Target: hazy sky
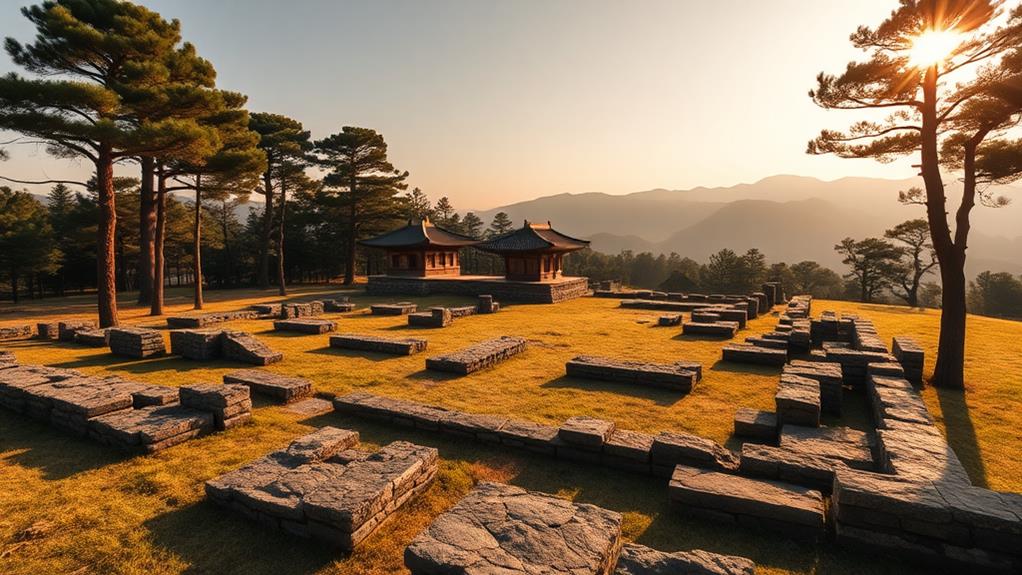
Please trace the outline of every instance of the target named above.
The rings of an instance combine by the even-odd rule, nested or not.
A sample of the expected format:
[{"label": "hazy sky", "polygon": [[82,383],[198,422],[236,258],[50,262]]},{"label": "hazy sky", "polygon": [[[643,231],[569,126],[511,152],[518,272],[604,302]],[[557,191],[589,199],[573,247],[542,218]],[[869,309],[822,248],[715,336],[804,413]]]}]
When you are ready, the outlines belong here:
[{"label": "hazy sky", "polygon": [[[410,185],[421,187],[434,199],[447,194],[458,209],[485,208],[534,197],[565,192],[627,193],[657,187],[727,186],[785,172],[831,179],[852,175],[900,178],[914,175],[908,161],[883,166],[870,161],[806,156],[805,143],[823,127],[844,127],[855,113],[819,111],[806,95],[819,71],[838,72],[857,54],[846,39],[858,24],[876,24],[896,6],[896,0],[818,1],[809,0],[735,1],[442,1],[430,0],[345,2],[325,0],[151,0],[144,3],[169,18],[181,19],[184,34],[217,69],[219,86],[249,94],[250,109],[294,116],[319,139],[349,124],[374,128],[385,134],[394,166],[411,171]],[[77,175],[87,167],[48,157],[42,148],[14,145],[10,162],[0,165],[3,174],[28,179]],[[16,8],[25,2],[4,2],[0,8],[0,33],[28,42],[34,32]],[[6,55],[1,56],[0,73],[15,69]]]}]

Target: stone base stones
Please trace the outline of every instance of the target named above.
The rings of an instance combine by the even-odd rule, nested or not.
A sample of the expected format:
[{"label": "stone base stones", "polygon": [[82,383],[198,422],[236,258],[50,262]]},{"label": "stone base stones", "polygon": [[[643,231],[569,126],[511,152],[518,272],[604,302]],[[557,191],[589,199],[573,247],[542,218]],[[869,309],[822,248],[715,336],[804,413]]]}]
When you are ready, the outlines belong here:
[{"label": "stone base stones", "polygon": [[670,313],[659,316],[658,321],[658,325],[664,327],[676,326],[681,324],[682,320],[682,314],[678,313]]},{"label": "stone base stones", "polygon": [[772,339],[764,337],[756,337],[754,336],[745,338],[745,343],[759,347],[783,350],[786,351],[790,348],[787,340],[781,339]]},{"label": "stone base stones", "polygon": [[587,416],[574,416],[565,421],[558,430],[558,438],[566,443],[594,449],[599,451],[607,440],[614,434],[615,426],[613,422]]},{"label": "stone base stones", "polygon": [[206,313],[197,313],[178,316],[172,316],[167,318],[167,324],[169,328],[186,329],[192,329],[209,327],[235,320],[257,319],[261,315],[259,311],[252,309],[248,310],[242,310]]},{"label": "stone base stones", "polygon": [[163,335],[158,331],[153,329],[132,327],[109,328],[109,341],[111,352],[116,355],[137,358],[145,358],[163,355],[166,351]]},{"label": "stone base stones", "polygon": [[775,403],[778,422],[781,425],[796,425],[812,427],[819,427],[821,410],[820,385],[816,380],[788,374],[782,374],[775,396]]},{"label": "stone base stones", "polygon": [[0,351],[0,368],[6,367],[13,366],[17,365],[17,360],[13,352],[9,351]]},{"label": "stone base stones", "polygon": [[901,379],[905,379],[905,371],[901,364],[896,362],[888,362],[884,363],[871,363],[867,368],[867,377],[870,378],[873,376],[887,377]]},{"label": "stone base stones", "polygon": [[755,562],[743,557],[718,554],[702,550],[682,551],[666,553],[633,543],[626,543],[622,548],[614,575],[755,575]]},{"label": "stone base stones", "polygon": [[404,338],[399,339],[387,338],[371,335],[346,333],[330,336],[330,347],[335,348],[398,355],[410,355],[424,351],[427,346],[427,340]]},{"label": "stone base stones", "polygon": [[735,523],[745,526],[767,530],[792,538],[814,540],[823,535],[825,530],[824,499],[819,491],[777,481],[754,479],[680,465],[675,468],[668,487],[670,504],[688,514]]},{"label": "stone base stones", "polygon": [[913,339],[903,336],[898,336],[893,338],[892,343],[892,353],[897,360],[902,366],[904,370],[906,379],[918,385],[922,383],[925,353],[922,347]]},{"label": "stone base stones", "polygon": [[453,353],[427,358],[425,367],[430,370],[453,373],[464,375],[486,368],[490,367],[525,351],[527,347],[527,340],[523,337],[503,336],[495,339],[484,341],[459,351]]},{"label": "stone base stones", "polygon": [[886,551],[902,559],[916,560],[930,565],[938,572],[975,573],[1019,573],[1022,569],[1022,494],[1003,493],[957,484],[906,481],[898,477],[854,470],[838,470],[835,475],[832,507],[838,543],[868,552]]},{"label": "stone base stones", "polygon": [[393,304],[375,304],[370,306],[371,314],[374,315],[392,316],[399,315],[406,315],[417,311],[417,305],[409,302],[400,302]]},{"label": "stone base stones", "polygon": [[729,338],[734,337],[740,327],[738,322],[724,320],[708,323],[691,321],[683,324],[681,332],[685,335],[702,335]]},{"label": "stone base stones", "polygon": [[330,413],[334,411],[334,406],[331,400],[313,397],[309,397],[286,405],[283,409],[287,412],[298,415],[303,418],[310,418]]},{"label": "stone base stones", "polygon": [[262,342],[248,333],[236,331],[224,331],[222,337],[222,354],[225,359],[263,366],[278,362],[283,359],[283,354],[272,350]]},{"label": "stone base stones", "polygon": [[655,436],[650,450],[653,474],[664,477],[669,477],[678,464],[723,471],[732,471],[738,468],[738,458],[729,450],[709,439],[689,434],[677,432],[662,432]]},{"label": "stone base stones", "polygon": [[873,471],[876,467],[874,463],[873,451],[875,444],[872,434],[846,427],[827,427],[811,428],[794,425],[785,425],[781,428],[779,446],[793,453],[838,461],[851,468]]},{"label": "stone base stones", "polygon": [[38,339],[51,340],[59,340],[59,322],[41,322],[36,324],[36,331]]},{"label": "stone base stones", "polygon": [[691,321],[698,323],[715,323],[721,321],[722,317],[719,314],[712,311],[696,310],[691,313]]},{"label": "stone base stones", "polygon": [[786,448],[750,443],[746,443],[742,446],[738,473],[745,476],[777,480],[818,490],[826,494],[831,493],[835,470],[839,468],[846,469],[846,465],[838,460],[796,451]]},{"label": "stone base stones", "polygon": [[30,325],[15,325],[13,326],[6,326],[0,327],[0,341],[5,341],[23,339],[31,338],[33,334],[33,327]]},{"label": "stone base stones", "polygon": [[344,313],[353,311],[356,307],[356,304],[350,302],[348,298],[325,300],[323,302],[323,308],[324,312],[335,313]]},{"label": "stone base stones", "polygon": [[280,315],[280,319],[291,319],[315,317],[321,315],[324,311],[324,304],[320,301],[312,301],[303,303],[285,303],[281,304]]},{"label": "stone base stones", "polygon": [[336,330],[336,322],[324,319],[307,318],[305,319],[300,319],[278,320],[273,322],[275,331],[289,331],[308,334],[320,334],[330,332]]},{"label": "stone base stones", "polygon": [[75,332],[74,339],[75,343],[91,347],[109,347],[109,330],[105,328],[103,329],[81,330]]},{"label": "stone base stones", "polygon": [[529,492],[517,487],[494,483],[481,483],[450,509],[435,519],[404,551],[405,565],[413,575],[485,575],[499,573],[503,575],[611,575],[621,548],[621,514],[592,505],[574,503],[543,493]]},{"label": "stone base stones", "polygon": [[661,364],[588,356],[577,356],[566,363],[566,372],[568,376],[664,388],[688,393],[699,379],[701,374],[701,367],[697,370],[677,364]]},{"label": "stone base stones", "polygon": [[707,309],[716,315],[719,315],[722,321],[727,321],[736,322],[740,329],[745,328],[748,318],[748,313],[747,309],[733,306],[715,306]]},{"label": "stone base stones", "polygon": [[889,428],[891,421],[898,421],[906,423],[928,425],[933,423],[924,402],[912,386],[910,382],[901,378],[877,376],[870,376],[867,389],[875,421],[878,428]]},{"label": "stone base stones", "polygon": [[800,360],[795,360],[784,366],[782,374],[796,376],[817,381],[820,389],[821,403],[821,409],[829,413],[840,414],[841,410],[843,378],[840,366],[827,362]]},{"label": "stone base stones", "polygon": [[282,304],[278,303],[269,303],[267,304],[256,304],[251,306],[251,309],[257,313],[259,319],[267,319],[278,318],[281,316]]},{"label": "stone base stones", "polygon": [[937,429],[931,425],[906,424],[894,429],[878,429],[877,451],[880,471],[894,474],[905,480],[938,482],[947,485],[971,486],[971,481],[957,456]]},{"label": "stone base stones", "polygon": [[89,436],[103,443],[114,446],[127,451],[151,453],[179,444],[196,437],[210,433],[214,430],[213,414],[174,404],[163,406],[153,406],[119,411],[97,417],[89,420]]},{"label": "stone base stones", "polygon": [[314,538],[345,550],[352,550],[407,501],[430,485],[437,471],[437,450],[403,442],[394,442],[371,454],[353,449],[358,444],[358,433],[328,427],[296,440],[288,447],[207,482],[205,488],[208,499],[218,504],[235,510],[249,518],[301,537]]},{"label": "stone base stones", "polygon": [[170,331],[171,353],[193,360],[211,360],[221,356],[223,330],[201,330],[183,329]]},{"label": "stone base stones", "polygon": [[737,410],[734,419],[734,435],[748,440],[772,442],[776,439],[778,430],[777,414],[771,412],[742,407]]},{"label": "stone base stones", "polygon": [[702,309],[707,307],[706,302],[680,301],[682,302],[650,299],[625,299],[620,302],[620,308],[633,309],[655,310],[682,313],[680,312],[691,312],[698,309]]},{"label": "stone base stones", "polygon": [[58,340],[65,342],[71,342],[75,341],[75,334],[79,331],[96,329],[96,322],[89,320],[72,320],[68,321],[62,321],[58,323]]},{"label": "stone base stones", "polygon": [[292,377],[273,373],[268,371],[255,369],[242,369],[223,375],[224,384],[238,384],[248,386],[251,392],[271,397],[282,403],[291,403],[312,396],[313,388],[311,381],[298,377]]},{"label": "stone base stones", "polygon": [[765,348],[753,345],[737,343],[732,343],[724,346],[722,350],[722,360],[737,363],[741,363],[774,366],[781,366],[785,364],[787,360],[787,352],[784,350]]},{"label": "stone base stones", "polygon": [[212,413],[216,430],[226,430],[251,420],[251,403],[249,387],[245,385],[231,384],[218,385],[214,384],[202,384],[191,386],[186,386],[179,388],[181,405],[199,411]]},{"label": "stone base stones", "polygon": [[453,321],[453,315],[450,309],[442,307],[434,307],[426,312],[421,312],[411,313],[407,315],[409,326],[420,327],[442,328],[450,325]]},{"label": "stone base stones", "polygon": [[478,313],[484,314],[495,313],[500,310],[500,303],[495,301],[492,295],[479,295],[478,298],[477,307]]}]

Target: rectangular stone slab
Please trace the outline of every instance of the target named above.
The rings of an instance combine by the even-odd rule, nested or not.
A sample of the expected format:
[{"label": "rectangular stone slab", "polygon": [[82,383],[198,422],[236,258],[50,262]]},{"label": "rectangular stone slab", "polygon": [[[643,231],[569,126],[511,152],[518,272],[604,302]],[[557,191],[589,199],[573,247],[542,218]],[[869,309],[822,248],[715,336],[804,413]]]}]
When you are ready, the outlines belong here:
[{"label": "rectangular stone slab", "polygon": [[755,563],[745,557],[718,554],[701,550],[681,551],[667,553],[632,543],[627,543],[623,546],[614,575],[755,575]]},{"label": "rectangular stone slab", "polygon": [[312,382],[304,378],[287,376],[257,369],[244,369],[225,374],[223,378],[224,383],[247,385],[252,392],[272,397],[284,403],[290,403],[311,396],[313,392]]},{"label": "rectangular stone slab", "polygon": [[398,355],[411,355],[425,350],[427,346],[427,340],[407,338],[387,338],[371,335],[346,333],[331,336],[329,341],[332,348],[346,349]]},{"label": "rectangular stone slab", "polygon": [[615,431],[615,426],[614,422],[587,416],[576,416],[568,419],[559,427],[558,436],[564,442],[581,446],[599,449]]},{"label": "rectangular stone slab", "polygon": [[275,331],[287,331],[310,334],[320,334],[330,332],[336,330],[336,323],[330,320],[313,318],[304,318],[300,319],[277,320],[273,322]]},{"label": "rectangular stone slab", "polygon": [[691,321],[683,324],[682,329],[682,333],[686,335],[703,335],[730,338],[736,334],[740,326],[738,322],[721,320],[711,323],[704,323]]},{"label": "rectangular stone slab", "polygon": [[527,347],[527,340],[520,337],[505,336],[481,342],[467,348],[452,353],[426,358],[426,368],[430,370],[454,373],[464,375],[493,366],[525,351]]},{"label": "rectangular stone slab", "polygon": [[825,528],[823,495],[818,491],[776,481],[754,479],[678,465],[672,475],[668,489],[671,503],[684,508],[690,507],[737,516],[747,516],[817,530],[822,534]]},{"label": "rectangular stone slab", "polygon": [[616,564],[621,545],[621,514],[592,505],[577,504],[543,493],[529,492],[517,487],[494,483],[481,483],[450,509],[436,518],[407,548],[404,555],[405,565],[413,575],[488,575],[498,573],[502,575],[611,575]]},{"label": "rectangular stone slab", "polygon": [[745,344],[737,344],[734,343],[723,346],[722,353],[723,360],[738,363],[743,363],[776,366],[781,366],[785,364],[787,360],[787,351],[781,350],[766,348]]},{"label": "rectangular stone slab", "polygon": [[699,378],[696,371],[684,368],[677,364],[663,364],[590,356],[577,356],[566,363],[566,374],[571,377],[585,378],[656,387],[688,392]]}]

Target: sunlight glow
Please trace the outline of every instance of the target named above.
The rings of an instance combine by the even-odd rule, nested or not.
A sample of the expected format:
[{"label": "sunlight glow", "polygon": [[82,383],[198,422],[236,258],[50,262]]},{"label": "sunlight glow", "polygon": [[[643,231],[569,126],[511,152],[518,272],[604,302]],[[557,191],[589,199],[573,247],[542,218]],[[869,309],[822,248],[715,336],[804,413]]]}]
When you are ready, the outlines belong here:
[{"label": "sunlight glow", "polygon": [[951,30],[934,30],[923,33],[914,40],[910,51],[909,62],[913,66],[921,68],[933,66],[942,63],[958,47],[961,41],[961,34]]}]

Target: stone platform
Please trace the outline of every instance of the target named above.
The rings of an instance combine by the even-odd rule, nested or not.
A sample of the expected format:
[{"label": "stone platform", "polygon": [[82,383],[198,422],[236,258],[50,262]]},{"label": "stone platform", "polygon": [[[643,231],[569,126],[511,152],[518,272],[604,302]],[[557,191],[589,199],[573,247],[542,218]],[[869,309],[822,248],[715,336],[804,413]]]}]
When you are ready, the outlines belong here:
[{"label": "stone platform", "polygon": [[555,303],[584,296],[589,294],[588,279],[583,277],[565,277],[539,282],[511,281],[499,276],[440,276],[420,278],[375,275],[368,278],[367,293],[374,296],[391,295],[425,296],[436,294],[459,295],[469,296],[490,295],[499,300],[526,303]]}]

